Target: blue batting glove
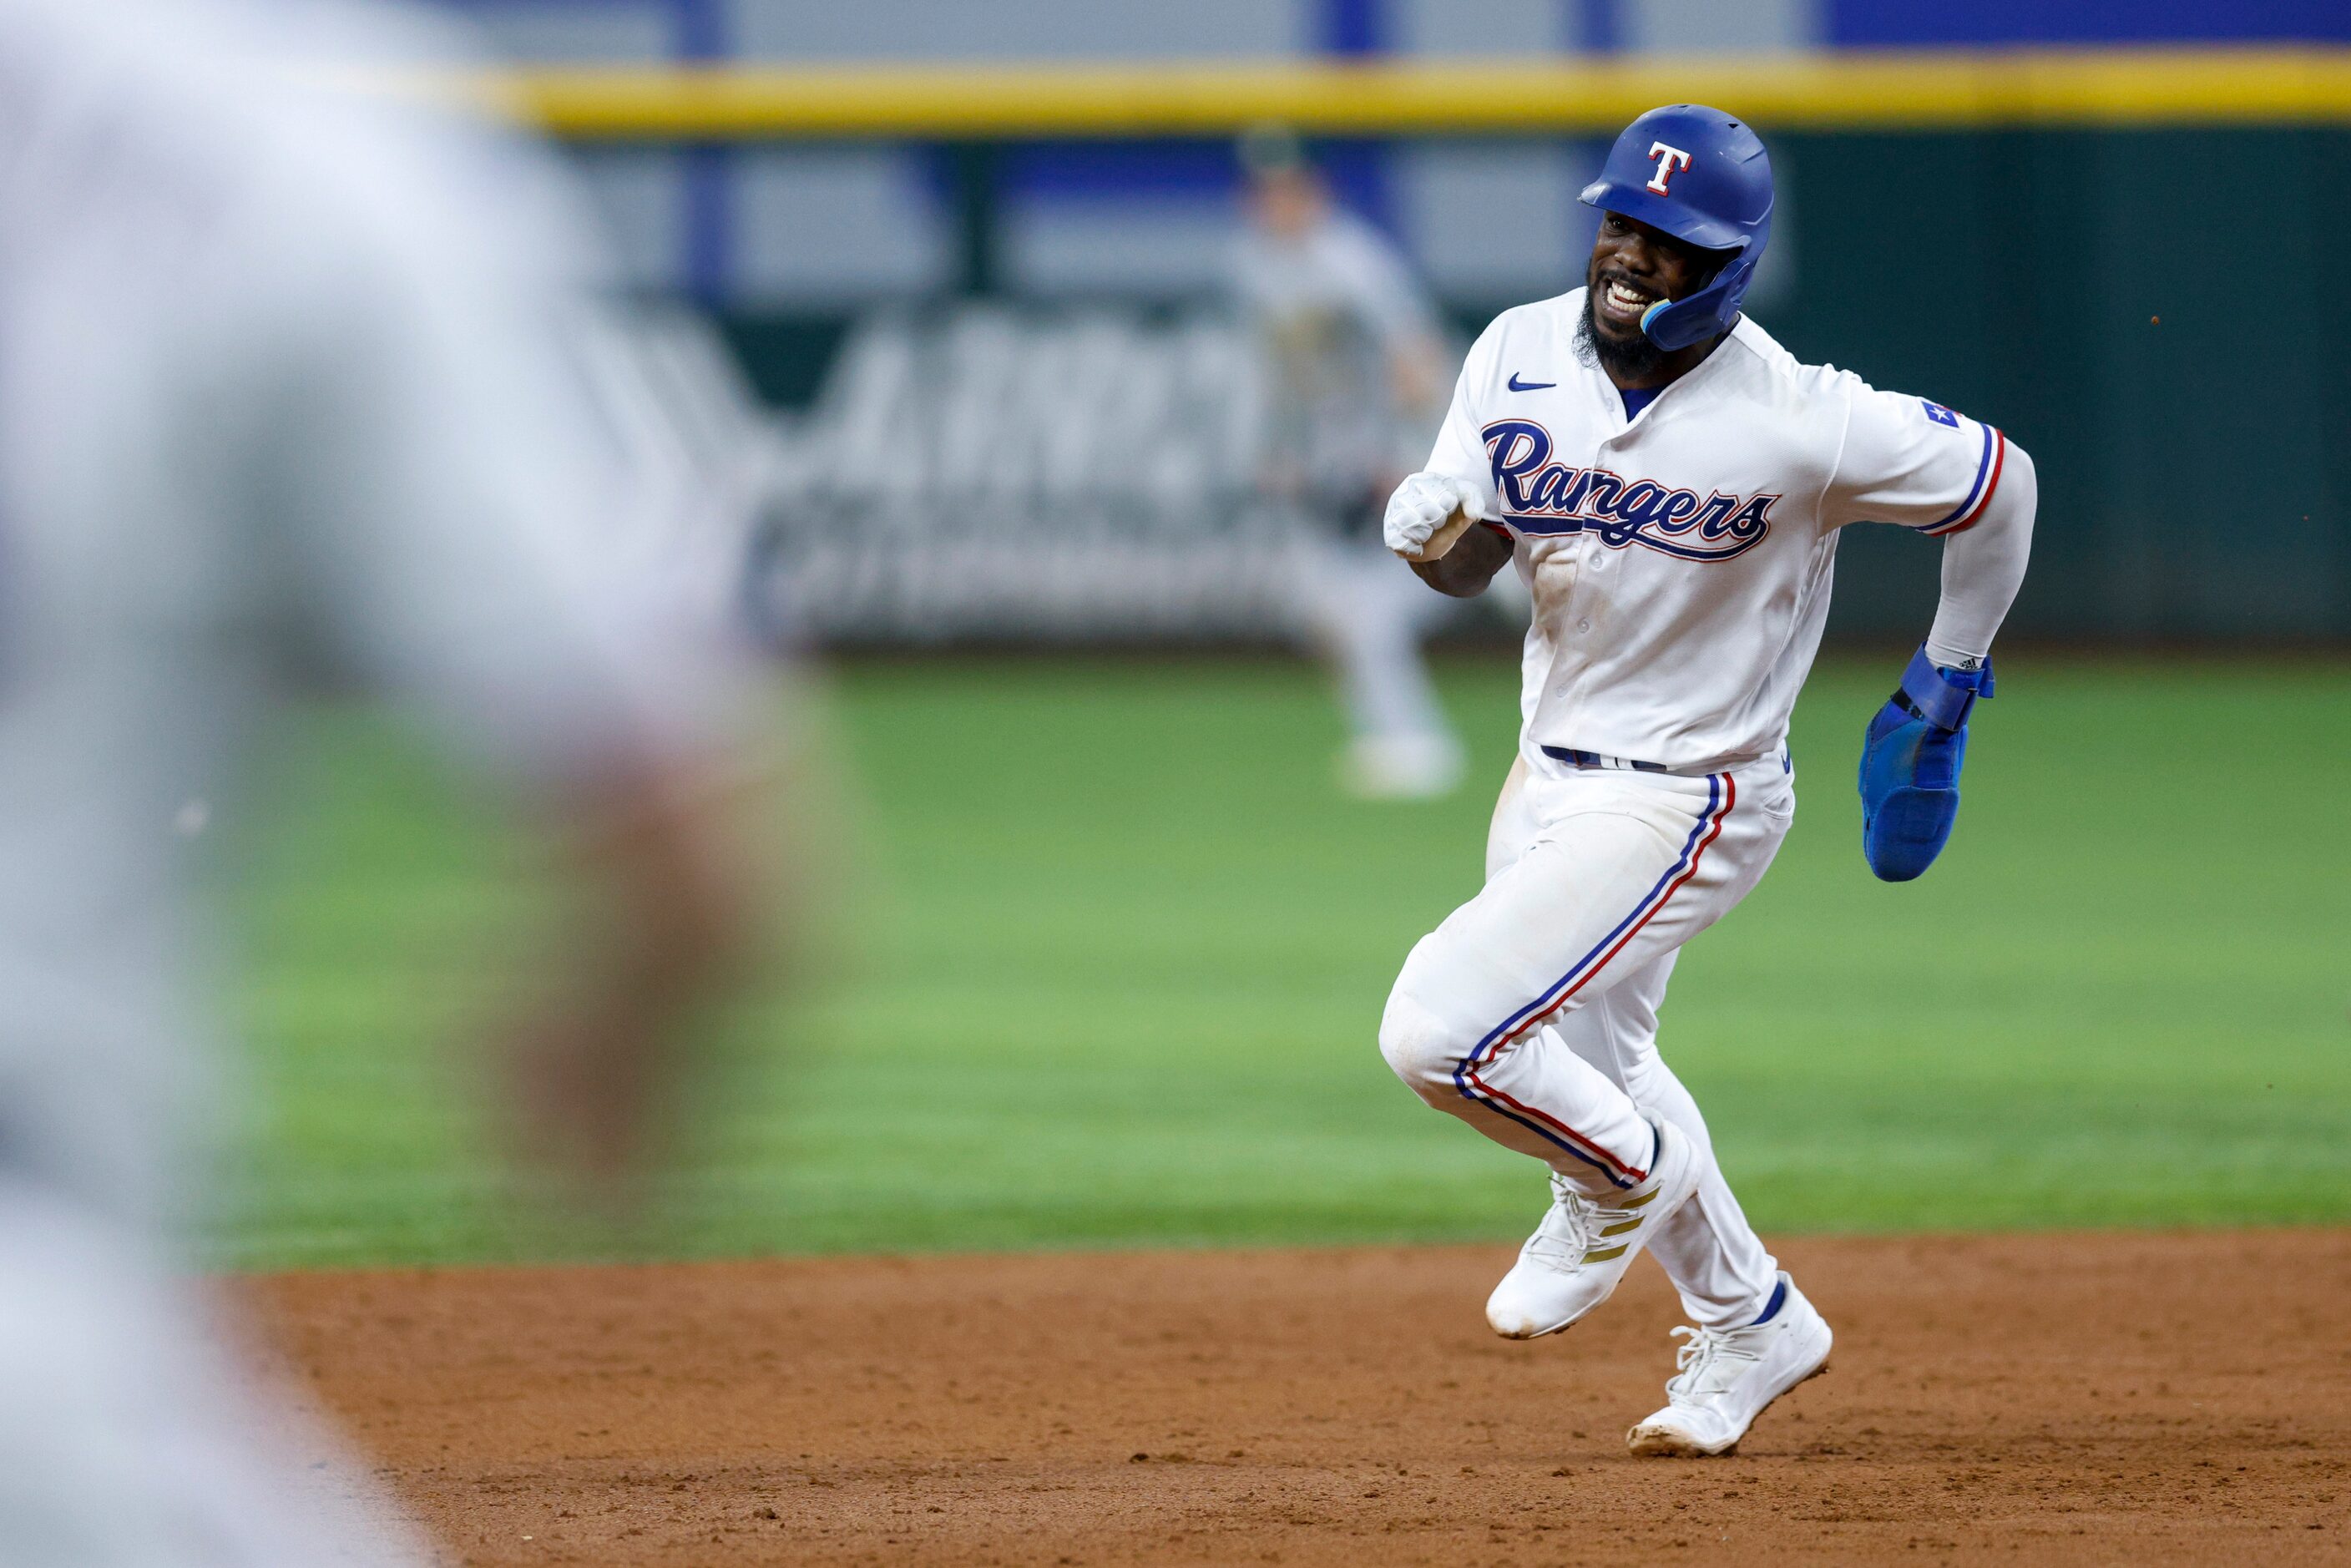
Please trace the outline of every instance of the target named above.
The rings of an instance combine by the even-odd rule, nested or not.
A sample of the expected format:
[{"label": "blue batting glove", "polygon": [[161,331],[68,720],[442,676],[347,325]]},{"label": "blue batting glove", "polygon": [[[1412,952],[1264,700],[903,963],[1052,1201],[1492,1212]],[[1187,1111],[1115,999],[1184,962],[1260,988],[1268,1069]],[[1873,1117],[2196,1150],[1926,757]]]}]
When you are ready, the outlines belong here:
[{"label": "blue batting glove", "polygon": [[1930,866],[1950,836],[1959,803],[1959,780],[1966,746],[1968,719],[1976,698],[1994,695],[1991,665],[1965,671],[1935,665],[1922,648],[1907,667],[1900,687],[1868,725],[1857,779],[1864,809],[1863,848],[1872,871],[1883,881],[1900,882],[1915,879]]}]

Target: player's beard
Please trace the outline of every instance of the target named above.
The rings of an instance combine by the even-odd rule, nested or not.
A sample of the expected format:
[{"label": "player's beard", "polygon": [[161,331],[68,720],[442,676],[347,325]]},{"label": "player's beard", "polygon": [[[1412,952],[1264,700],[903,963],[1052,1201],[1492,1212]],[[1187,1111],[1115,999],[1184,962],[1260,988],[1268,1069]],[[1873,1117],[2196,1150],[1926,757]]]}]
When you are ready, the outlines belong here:
[{"label": "player's beard", "polygon": [[1594,301],[1597,290],[1587,289],[1586,300],[1577,326],[1573,347],[1581,363],[1604,369],[1614,378],[1639,382],[1660,368],[1666,352],[1644,333],[1636,331],[1630,340],[1616,340],[1599,332],[1596,323]]}]

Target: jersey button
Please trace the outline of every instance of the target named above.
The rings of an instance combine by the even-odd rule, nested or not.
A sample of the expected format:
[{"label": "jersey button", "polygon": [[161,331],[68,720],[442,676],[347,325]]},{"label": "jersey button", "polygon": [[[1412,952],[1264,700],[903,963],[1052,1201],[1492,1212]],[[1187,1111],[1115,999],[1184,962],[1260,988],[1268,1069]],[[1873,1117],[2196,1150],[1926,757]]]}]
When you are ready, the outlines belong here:
[{"label": "jersey button", "polygon": [[1580,619],[1577,622],[1577,628],[1580,632],[1588,632],[1591,629],[1591,624],[1588,619]]}]

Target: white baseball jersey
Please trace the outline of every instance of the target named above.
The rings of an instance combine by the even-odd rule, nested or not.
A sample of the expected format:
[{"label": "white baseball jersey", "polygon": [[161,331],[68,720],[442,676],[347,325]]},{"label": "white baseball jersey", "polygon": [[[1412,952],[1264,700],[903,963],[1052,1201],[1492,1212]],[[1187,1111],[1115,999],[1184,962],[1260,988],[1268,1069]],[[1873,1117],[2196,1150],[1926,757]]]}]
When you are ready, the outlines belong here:
[{"label": "white baseball jersey", "polygon": [[1938,535],[1968,528],[1998,487],[2006,444],[2000,433],[1927,400],[1875,390],[1852,373],[1800,363],[1750,319],[1632,419],[1603,371],[1580,360],[1574,344],[1584,289],[1503,312],[1474,344],[1427,467],[1476,483],[1485,499],[1484,518],[1508,531],[1535,605],[1524,654],[1523,743],[1530,751],[1549,745],[1707,773],[1776,751],[1823,632],[1839,528],[1873,519]]}]

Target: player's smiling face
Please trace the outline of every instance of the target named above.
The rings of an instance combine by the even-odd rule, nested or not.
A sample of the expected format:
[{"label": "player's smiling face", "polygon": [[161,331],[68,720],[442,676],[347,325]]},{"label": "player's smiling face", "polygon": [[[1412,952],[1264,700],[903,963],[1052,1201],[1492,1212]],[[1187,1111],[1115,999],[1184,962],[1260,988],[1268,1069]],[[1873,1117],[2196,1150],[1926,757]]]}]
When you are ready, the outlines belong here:
[{"label": "player's smiling face", "polygon": [[1718,255],[1692,246],[1638,221],[1613,212],[1603,213],[1587,271],[1591,316],[1597,335],[1620,343],[1641,340],[1641,317],[1655,302],[1683,298],[1708,282],[1719,260]]}]

